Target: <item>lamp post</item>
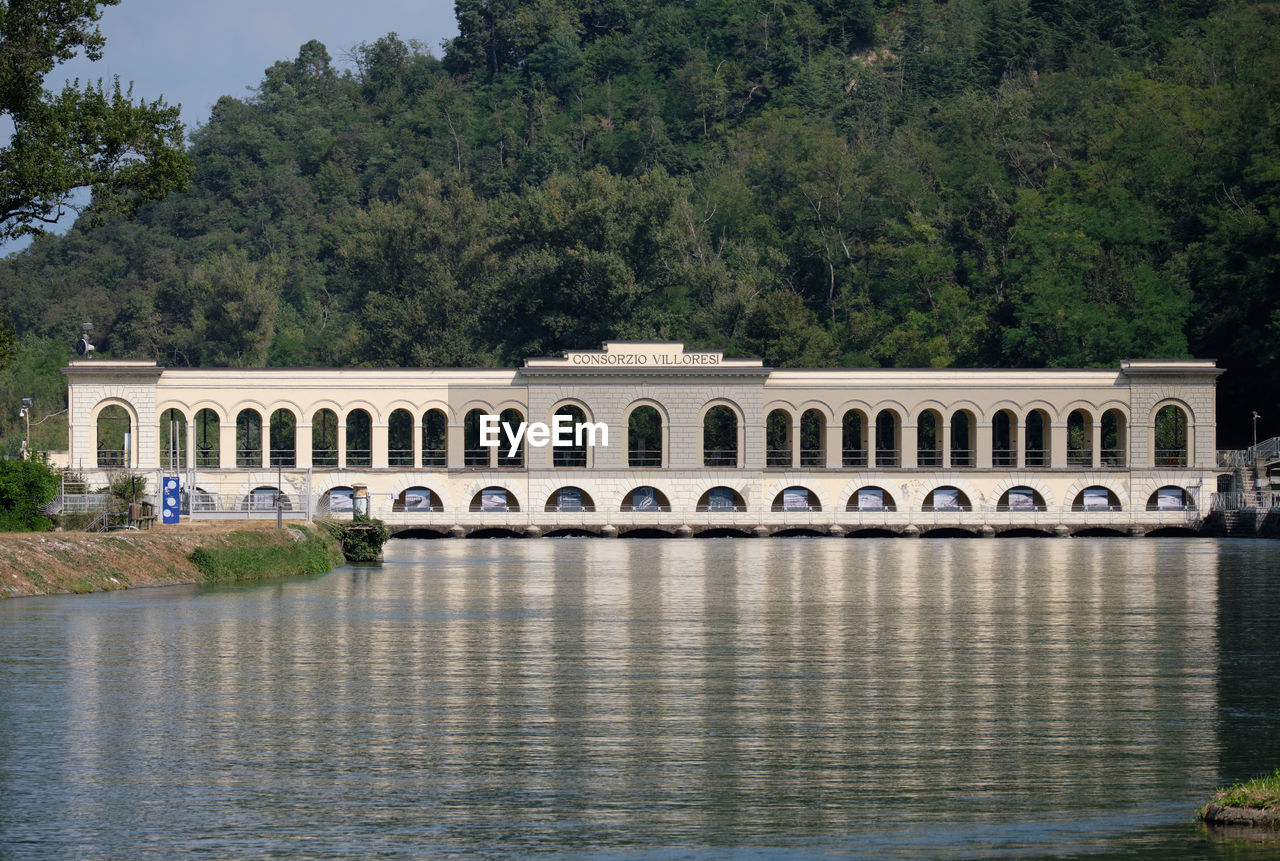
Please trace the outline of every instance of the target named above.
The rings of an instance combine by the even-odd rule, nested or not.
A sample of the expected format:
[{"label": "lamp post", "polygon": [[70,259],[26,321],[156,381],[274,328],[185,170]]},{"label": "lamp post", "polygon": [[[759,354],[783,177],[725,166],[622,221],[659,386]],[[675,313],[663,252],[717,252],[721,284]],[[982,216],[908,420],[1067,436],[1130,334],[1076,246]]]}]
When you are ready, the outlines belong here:
[{"label": "lamp post", "polygon": [[1253,428],[1253,445],[1256,450],[1257,444],[1257,422],[1260,417],[1259,413],[1256,410],[1252,412]]},{"label": "lamp post", "polygon": [[24,441],[22,447],[22,459],[29,457],[30,447],[30,416],[33,405],[33,397],[24,397],[21,399],[22,405],[20,412],[20,417],[24,419],[25,425]]}]

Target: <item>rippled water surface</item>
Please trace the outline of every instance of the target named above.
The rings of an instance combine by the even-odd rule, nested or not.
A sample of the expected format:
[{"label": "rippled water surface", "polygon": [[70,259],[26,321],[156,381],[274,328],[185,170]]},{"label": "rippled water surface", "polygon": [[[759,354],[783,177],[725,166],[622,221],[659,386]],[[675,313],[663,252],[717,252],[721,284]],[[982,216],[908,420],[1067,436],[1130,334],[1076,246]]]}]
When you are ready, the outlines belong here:
[{"label": "rippled water surface", "polygon": [[0,602],[0,857],[401,856],[552,853],[658,857],[802,855],[970,857],[1131,853],[1153,857],[1280,857],[1280,844],[1226,842],[1197,828],[1193,813],[1216,785],[1280,766],[1280,542],[1157,539],[823,540],[548,540],[404,541],[388,544],[386,564],[306,579],[224,588],[181,587]]}]

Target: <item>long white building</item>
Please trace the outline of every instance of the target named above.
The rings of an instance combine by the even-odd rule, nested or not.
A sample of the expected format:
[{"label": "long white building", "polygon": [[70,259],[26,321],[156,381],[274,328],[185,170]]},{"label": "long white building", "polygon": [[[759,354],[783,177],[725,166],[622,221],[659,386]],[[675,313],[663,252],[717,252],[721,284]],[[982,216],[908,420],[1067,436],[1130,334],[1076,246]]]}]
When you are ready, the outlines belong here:
[{"label": "long white building", "polygon": [[[922,533],[943,529],[989,534],[1030,531],[1061,535],[1102,530],[1134,534],[1199,524],[1216,487],[1215,382],[1221,370],[1207,360],[1130,360],[1113,369],[1029,370],[769,369],[758,359],[732,358],[667,342],[609,342],[600,350],[576,350],[511,369],[253,369],[163,368],[150,361],[96,359],[73,361],[68,368],[71,466],[95,485],[122,468],[150,475],[182,478],[184,512],[195,517],[270,511],[278,498],[294,517],[345,512],[366,492],[371,513],[400,529],[458,535],[482,532],[639,534]],[[540,425],[587,426],[575,445],[543,445]],[[498,447],[483,446],[483,430],[503,422]]]}]

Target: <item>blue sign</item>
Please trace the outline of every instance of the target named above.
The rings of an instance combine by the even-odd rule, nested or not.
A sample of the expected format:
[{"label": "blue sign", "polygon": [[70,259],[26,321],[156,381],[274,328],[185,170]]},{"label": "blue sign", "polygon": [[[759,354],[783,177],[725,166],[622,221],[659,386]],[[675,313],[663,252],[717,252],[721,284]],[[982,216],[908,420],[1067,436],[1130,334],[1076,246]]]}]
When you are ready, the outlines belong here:
[{"label": "blue sign", "polygon": [[162,492],[161,496],[162,518],[162,524],[178,524],[180,520],[180,479],[174,476],[162,478]]}]

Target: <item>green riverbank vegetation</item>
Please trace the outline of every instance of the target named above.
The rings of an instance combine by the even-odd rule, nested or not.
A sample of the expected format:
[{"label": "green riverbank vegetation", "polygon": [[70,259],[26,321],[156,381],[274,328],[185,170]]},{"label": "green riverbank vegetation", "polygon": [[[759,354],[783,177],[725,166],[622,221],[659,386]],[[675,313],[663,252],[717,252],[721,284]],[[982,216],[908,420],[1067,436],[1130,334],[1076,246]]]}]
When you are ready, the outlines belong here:
[{"label": "green riverbank vegetation", "polygon": [[1271,775],[1266,775],[1218,789],[1207,805],[1199,810],[1199,816],[1204,822],[1216,825],[1270,827],[1280,837],[1280,769],[1276,769]]},{"label": "green riverbank vegetation", "polygon": [[240,582],[276,577],[323,573],[344,563],[338,542],[321,526],[297,524],[280,531],[271,524],[249,521],[230,522],[207,522],[108,533],[58,532],[0,534],[0,598],[116,590],[135,587],[200,583]]},{"label": "green riverbank vegetation", "polygon": [[293,540],[285,543],[265,542],[261,532],[231,533],[219,544],[199,547],[191,552],[190,559],[201,574],[199,582],[208,583],[242,582],[270,578],[323,573],[343,564],[343,553],[338,543],[326,530],[313,526],[292,526],[286,531]]}]

